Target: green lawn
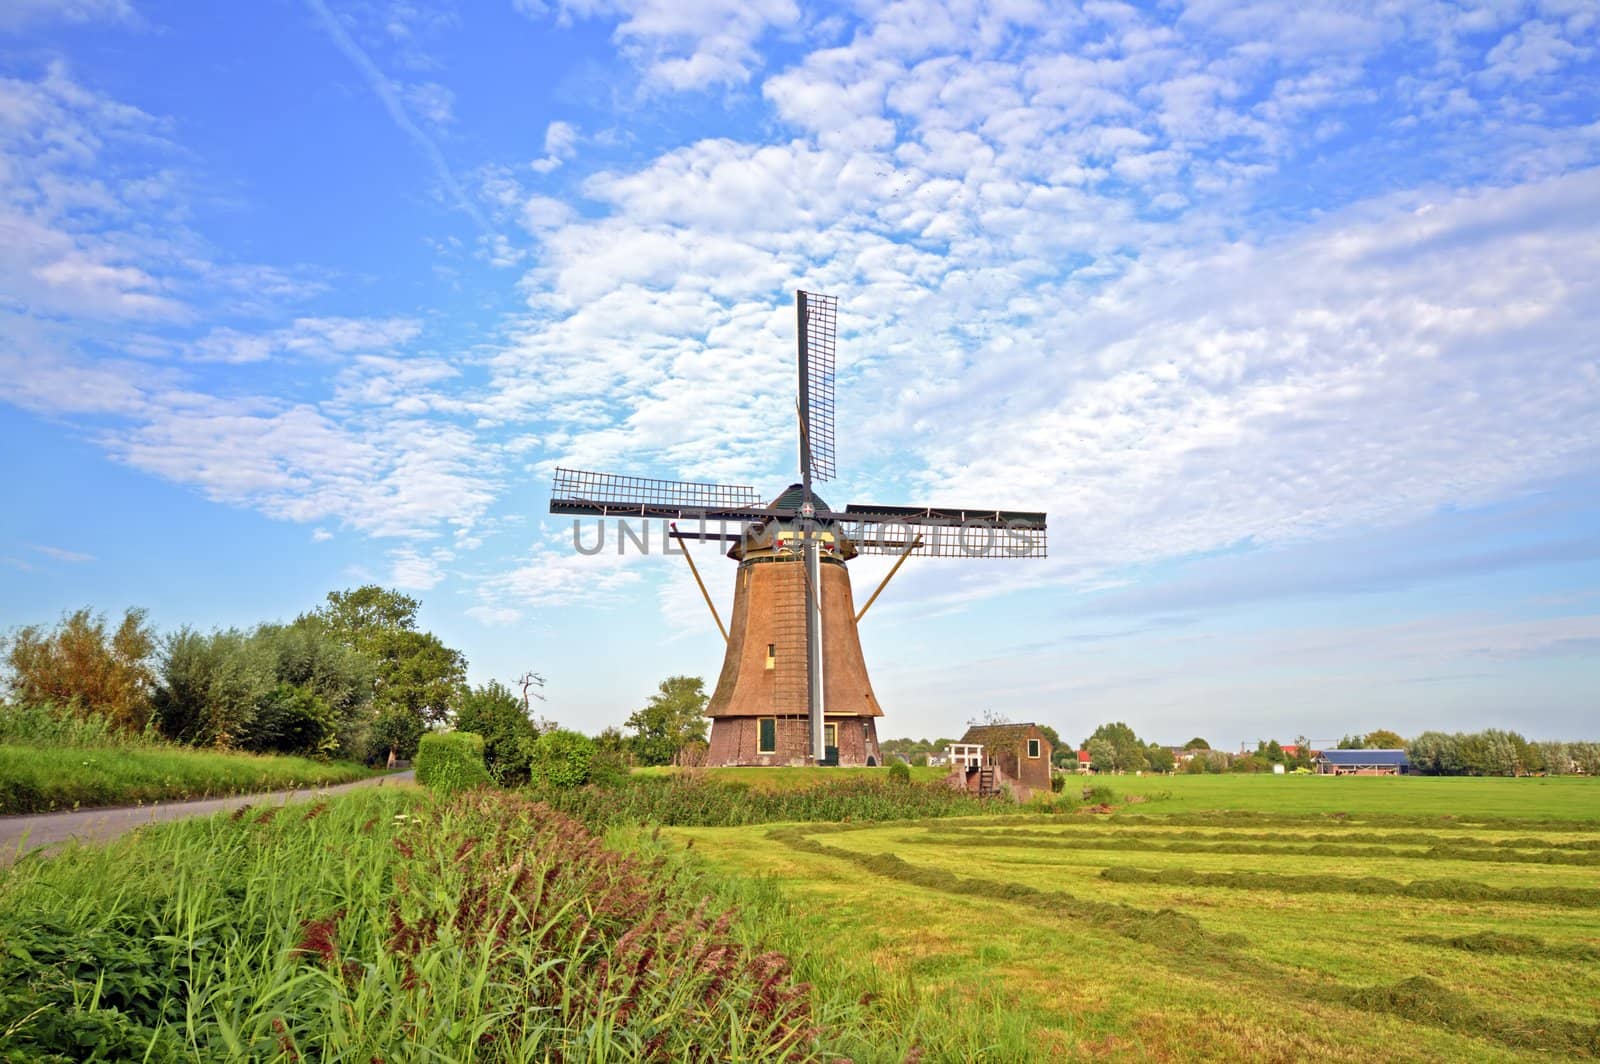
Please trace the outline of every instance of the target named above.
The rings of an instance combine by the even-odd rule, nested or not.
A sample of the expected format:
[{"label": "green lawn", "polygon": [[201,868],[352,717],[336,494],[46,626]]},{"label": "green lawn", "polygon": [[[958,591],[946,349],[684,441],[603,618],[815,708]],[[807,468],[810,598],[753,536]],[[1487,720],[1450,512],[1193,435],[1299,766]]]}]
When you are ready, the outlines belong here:
[{"label": "green lawn", "polygon": [[305,758],[228,753],[173,747],[49,748],[0,744],[0,814],[47,812],[61,809],[180,800],[346,782],[372,775],[368,769],[352,763],[324,763]]},{"label": "green lawn", "polygon": [[895,1005],[904,1024],[933,1024],[928,1015],[959,1016],[974,1029],[972,1059],[1520,1060],[1594,1057],[1600,1052],[1600,780],[1533,780],[1211,777],[1143,778],[1094,779],[1129,792],[1170,789],[1172,798],[1129,805],[1114,815],[1004,816],[895,825],[813,825],[759,828],[676,828],[663,832],[722,875],[765,878],[788,899],[803,927],[794,934],[821,954],[816,968],[875,992],[885,982],[916,988]]}]

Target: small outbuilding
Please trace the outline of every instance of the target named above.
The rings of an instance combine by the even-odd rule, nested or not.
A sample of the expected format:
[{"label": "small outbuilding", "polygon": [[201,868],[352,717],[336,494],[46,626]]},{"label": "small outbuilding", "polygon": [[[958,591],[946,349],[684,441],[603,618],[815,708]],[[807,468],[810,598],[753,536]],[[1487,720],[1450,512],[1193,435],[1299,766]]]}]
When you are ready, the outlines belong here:
[{"label": "small outbuilding", "polygon": [[[971,789],[975,783],[964,778],[973,772],[980,791],[1005,786],[1010,788],[1017,799],[1025,801],[1035,791],[1050,792],[1052,746],[1037,723],[970,726],[959,743],[952,746],[952,775],[963,774],[962,785]],[[991,781],[987,788],[982,784],[986,778]]]},{"label": "small outbuilding", "polygon": [[1320,774],[1341,775],[1401,775],[1409,773],[1409,759],[1406,751],[1402,749],[1323,750],[1315,758],[1316,771]]}]

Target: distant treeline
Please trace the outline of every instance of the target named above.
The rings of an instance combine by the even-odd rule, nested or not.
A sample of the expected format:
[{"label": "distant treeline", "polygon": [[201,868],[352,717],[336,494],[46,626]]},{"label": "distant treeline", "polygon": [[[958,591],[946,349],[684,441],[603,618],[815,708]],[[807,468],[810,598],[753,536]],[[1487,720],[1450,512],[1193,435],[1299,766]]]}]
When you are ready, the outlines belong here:
[{"label": "distant treeline", "polygon": [[1466,733],[1425,732],[1408,742],[1407,747],[1412,771],[1420,774],[1484,776],[1600,774],[1600,742],[1529,741],[1515,731],[1487,730]]}]

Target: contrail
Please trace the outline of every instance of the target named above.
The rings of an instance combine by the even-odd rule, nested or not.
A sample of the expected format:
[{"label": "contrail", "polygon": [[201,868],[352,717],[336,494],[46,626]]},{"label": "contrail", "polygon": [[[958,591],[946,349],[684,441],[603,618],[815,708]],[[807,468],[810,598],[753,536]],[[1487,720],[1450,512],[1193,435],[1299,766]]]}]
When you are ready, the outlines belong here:
[{"label": "contrail", "polygon": [[390,82],[374,62],[346,32],[322,0],[307,0],[308,5],[319,18],[336,45],[362,72],[396,125],[420,147],[431,162],[439,179],[460,206],[487,236],[494,236],[494,231],[477,207],[468,197],[454,177],[437,145],[409,116]]}]

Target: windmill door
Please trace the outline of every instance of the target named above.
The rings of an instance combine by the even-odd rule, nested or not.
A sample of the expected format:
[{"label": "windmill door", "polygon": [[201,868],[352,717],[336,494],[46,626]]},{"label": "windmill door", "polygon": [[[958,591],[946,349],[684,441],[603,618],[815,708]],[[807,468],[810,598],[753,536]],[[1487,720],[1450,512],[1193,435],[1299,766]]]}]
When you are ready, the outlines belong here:
[{"label": "windmill door", "polygon": [[824,765],[837,766],[839,762],[838,733],[838,723],[824,723]]}]

